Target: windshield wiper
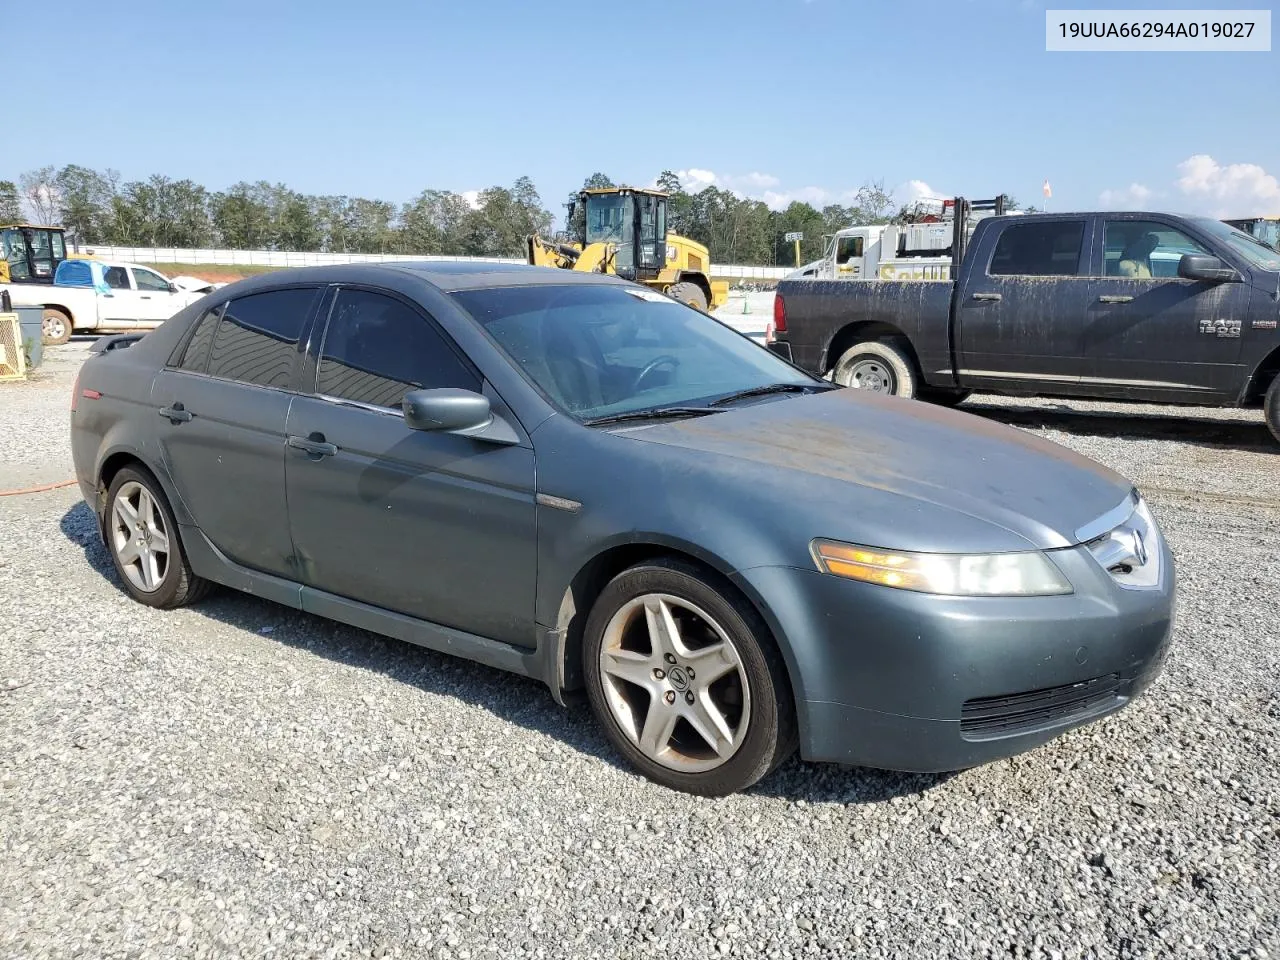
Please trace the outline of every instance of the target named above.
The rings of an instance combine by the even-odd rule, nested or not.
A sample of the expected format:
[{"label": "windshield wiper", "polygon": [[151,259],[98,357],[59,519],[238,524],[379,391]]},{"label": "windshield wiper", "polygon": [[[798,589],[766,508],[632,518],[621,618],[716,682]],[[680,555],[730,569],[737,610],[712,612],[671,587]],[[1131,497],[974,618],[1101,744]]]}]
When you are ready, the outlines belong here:
[{"label": "windshield wiper", "polygon": [[721,412],[707,407],[673,406],[669,406],[604,416],[583,421],[584,425],[592,426],[635,421],[663,419],[675,417],[685,417],[700,416]]},{"label": "windshield wiper", "polygon": [[816,383],[809,384],[791,383],[777,383],[739,391],[712,401],[711,406],[721,406],[741,399],[772,394],[800,392],[804,392],[815,389],[824,391],[832,388],[828,384]]}]

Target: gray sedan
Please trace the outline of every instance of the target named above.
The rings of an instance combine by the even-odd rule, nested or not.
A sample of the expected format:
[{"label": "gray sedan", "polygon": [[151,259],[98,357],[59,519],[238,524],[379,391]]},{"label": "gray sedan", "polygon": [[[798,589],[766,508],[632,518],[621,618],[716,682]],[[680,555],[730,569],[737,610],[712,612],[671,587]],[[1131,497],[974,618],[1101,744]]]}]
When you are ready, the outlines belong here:
[{"label": "gray sedan", "polygon": [[81,370],[71,413],[75,468],[126,591],[155,608],[185,605],[220,583],[302,610],[542,680],[558,701],[583,688],[608,739],[641,774],[675,788],[715,796],[749,787],[798,749],[804,759],[919,771],[954,770],[1009,756],[1122,707],[1158,675],[1171,637],[1175,567],[1145,502],[1124,478],[1055,444],[959,411],[837,387],[812,378],[716,320],[650,290],[615,278],[534,267],[413,263],[294,269],[239,282],[210,294],[147,335],[104,338]]}]

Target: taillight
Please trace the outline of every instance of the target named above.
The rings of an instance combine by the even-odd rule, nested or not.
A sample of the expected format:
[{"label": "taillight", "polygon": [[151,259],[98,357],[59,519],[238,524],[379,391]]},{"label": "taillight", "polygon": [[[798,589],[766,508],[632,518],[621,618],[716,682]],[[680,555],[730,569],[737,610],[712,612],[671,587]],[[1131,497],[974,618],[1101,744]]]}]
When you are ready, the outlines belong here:
[{"label": "taillight", "polygon": [[787,325],[785,304],[783,298],[780,294],[775,294],[773,309],[773,323],[775,333],[787,333]]}]

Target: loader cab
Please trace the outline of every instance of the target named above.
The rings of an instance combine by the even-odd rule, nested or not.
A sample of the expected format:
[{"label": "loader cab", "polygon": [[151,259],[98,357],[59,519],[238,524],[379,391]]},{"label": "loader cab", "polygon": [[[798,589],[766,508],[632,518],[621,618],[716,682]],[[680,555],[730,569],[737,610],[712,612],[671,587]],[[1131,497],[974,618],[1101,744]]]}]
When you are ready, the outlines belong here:
[{"label": "loader cab", "polygon": [[667,261],[666,238],[667,193],[627,188],[584,190],[577,201],[585,208],[583,244],[610,243],[615,245],[613,268],[617,275],[630,280],[655,280]]},{"label": "loader cab", "polygon": [[0,282],[31,283],[52,283],[59,264],[67,258],[64,230],[58,227],[35,226],[27,224],[0,225]]}]

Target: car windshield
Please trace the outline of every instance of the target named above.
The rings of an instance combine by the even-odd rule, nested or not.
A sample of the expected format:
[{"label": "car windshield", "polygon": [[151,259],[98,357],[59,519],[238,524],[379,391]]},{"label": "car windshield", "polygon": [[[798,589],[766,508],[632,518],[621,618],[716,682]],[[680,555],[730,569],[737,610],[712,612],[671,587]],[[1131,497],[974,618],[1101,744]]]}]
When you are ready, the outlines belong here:
[{"label": "car windshield", "polygon": [[1202,229],[1230,247],[1232,251],[1246,259],[1252,266],[1271,272],[1280,272],[1280,253],[1270,248],[1263,242],[1223,222],[1207,218],[1197,220],[1197,224]]},{"label": "car windshield", "polygon": [[485,328],[517,366],[557,405],[581,421],[671,407],[709,406],[714,401],[736,393],[779,384],[819,389],[826,386],[713,318],[640,286],[595,283],[498,288],[457,292],[453,296]]}]

